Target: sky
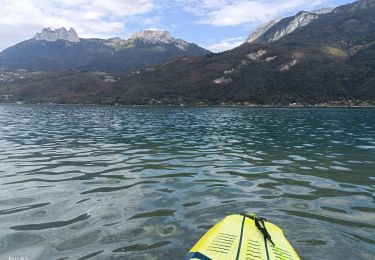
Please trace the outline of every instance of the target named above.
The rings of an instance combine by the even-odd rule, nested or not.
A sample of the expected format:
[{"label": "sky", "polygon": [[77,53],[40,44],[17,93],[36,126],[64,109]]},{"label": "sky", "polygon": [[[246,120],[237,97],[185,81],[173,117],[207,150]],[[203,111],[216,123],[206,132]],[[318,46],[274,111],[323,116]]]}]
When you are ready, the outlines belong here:
[{"label": "sky", "polygon": [[58,0],[0,0],[0,51],[19,42],[32,38],[36,33],[47,27],[54,29],[64,27],[68,29],[71,27],[75,28],[80,38],[111,38],[116,37],[127,38],[134,32],[151,28],[155,28],[169,31],[174,37],[184,39],[216,52],[232,49],[244,42],[252,30],[261,24],[278,17],[285,17],[293,15],[302,10],[314,10],[324,7],[334,7],[355,1],[353,0],[219,0]]}]

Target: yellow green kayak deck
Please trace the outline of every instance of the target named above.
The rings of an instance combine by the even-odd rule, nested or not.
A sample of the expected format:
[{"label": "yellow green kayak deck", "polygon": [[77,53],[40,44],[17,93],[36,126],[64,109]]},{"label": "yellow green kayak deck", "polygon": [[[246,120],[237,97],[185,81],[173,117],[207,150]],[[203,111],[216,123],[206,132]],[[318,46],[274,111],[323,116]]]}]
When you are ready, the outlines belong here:
[{"label": "yellow green kayak deck", "polygon": [[197,243],[190,251],[185,259],[210,260],[208,259],[217,260],[235,260],[239,259],[248,260],[293,260],[300,259],[298,255],[291,245],[285,237],[282,230],[275,225],[253,215],[232,215],[225,218],[210,229]]}]

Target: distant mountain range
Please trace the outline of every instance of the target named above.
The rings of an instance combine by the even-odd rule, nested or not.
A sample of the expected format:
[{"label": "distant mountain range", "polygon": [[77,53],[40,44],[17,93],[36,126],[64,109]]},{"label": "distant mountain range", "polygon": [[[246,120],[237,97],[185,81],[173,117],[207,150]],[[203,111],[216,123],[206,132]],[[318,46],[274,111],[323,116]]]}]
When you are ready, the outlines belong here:
[{"label": "distant mountain range", "polygon": [[[84,72],[92,70],[88,61],[80,67],[86,69],[79,71],[31,72],[17,71],[0,73],[0,97],[7,101],[76,103],[169,104],[252,104],[256,105],[321,104],[375,104],[375,0],[361,0],[337,8],[312,12],[300,12],[294,16],[275,20],[257,29],[244,44],[232,50],[221,53],[211,53],[203,52],[201,56],[180,57],[138,71],[111,73]],[[80,44],[99,44],[113,50],[127,50],[123,46],[137,45],[140,37],[140,45],[154,46],[148,35],[141,33],[125,41],[119,39],[107,40],[80,40]],[[171,39],[167,45],[178,49],[184,45]],[[100,61],[106,64],[114,64],[102,57],[91,66],[100,66]],[[58,41],[54,44],[76,44]],[[33,43],[46,44],[46,41],[37,42],[34,38]],[[163,35],[152,39],[169,38]]]},{"label": "distant mountain range", "polygon": [[172,37],[170,33],[159,30],[147,30],[135,33],[130,38],[126,40],[118,38],[110,39],[80,39],[73,27],[69,31],[64,28],[53,30],[46,28],[41,33],[37,33],[34,38],[20,43],[7,49],[0,53],[0,68],[7,70],[12,70],[23,69],[31,71],[57,71],[70,69],[81,70],[115,72],[124,72],[132,70],[143,69],[149,66],[159,64],[173,58],[184,56],[204,55],[210,52],[202,48],[195,44],[189,43],[181,39],[176,39]]}]

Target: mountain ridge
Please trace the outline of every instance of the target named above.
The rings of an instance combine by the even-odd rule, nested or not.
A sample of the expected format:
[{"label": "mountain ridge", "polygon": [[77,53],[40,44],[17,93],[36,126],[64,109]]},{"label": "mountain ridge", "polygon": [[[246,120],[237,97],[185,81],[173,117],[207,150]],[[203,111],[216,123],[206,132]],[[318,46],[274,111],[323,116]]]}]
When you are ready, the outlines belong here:
[{"label": "mountain ridge", "polygon": [[146,35],[150,36],[150,30],[145,30],[134,34],[128,39],[115,38],[109,39],[89,39],[79,38],[73,27],[68,31],[64,28],[53,30],[49,28],[45,28],[41,33],[37,33],[32,39],[27,40],[0,52],[0,68],[11,70],[24,69],[32,71],[51,71],[72,69],[79,70],[85,70],[115,72],[123,72],[145,68],[149,66],[155,65],[177,57],[197,55],[207,55],[209,51],[195,44],[179,39],[174,38],[169,32],[159,30],[153,32],[156,36],[142,39],[141,35]]},{"label": "mountain ridge", "polygon": [[310,11],[301,11],[294,15],[289,17],[281,18],[276,18],[261,25],[256,28],[248,37],[247,42],[252,42],[263,43],[276,41],[282,38],[291,33],[297,29],[307,25],[308,24],[319,17],[320,15],[324,15],[333,12],[334,8],[327,7],[316,10]]}]

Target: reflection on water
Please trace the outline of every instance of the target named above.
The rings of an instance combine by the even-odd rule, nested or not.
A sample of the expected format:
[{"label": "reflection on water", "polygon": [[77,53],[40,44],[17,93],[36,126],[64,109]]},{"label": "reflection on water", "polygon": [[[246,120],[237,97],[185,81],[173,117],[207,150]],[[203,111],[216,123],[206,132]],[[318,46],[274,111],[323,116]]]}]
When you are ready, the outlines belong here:
[{"label": "reflection on water", "polygon": [[375,206],[374,201],[375,179],[375,109],[278,109],[208,108],[41,106],[1,105],[0,113],[0,259],[12,256],[27,256],[31,259],[180,259],[209,227],[228,214],[250,211],[266,217],[281,226],[304,259],[372,259],[375,254]]}]

